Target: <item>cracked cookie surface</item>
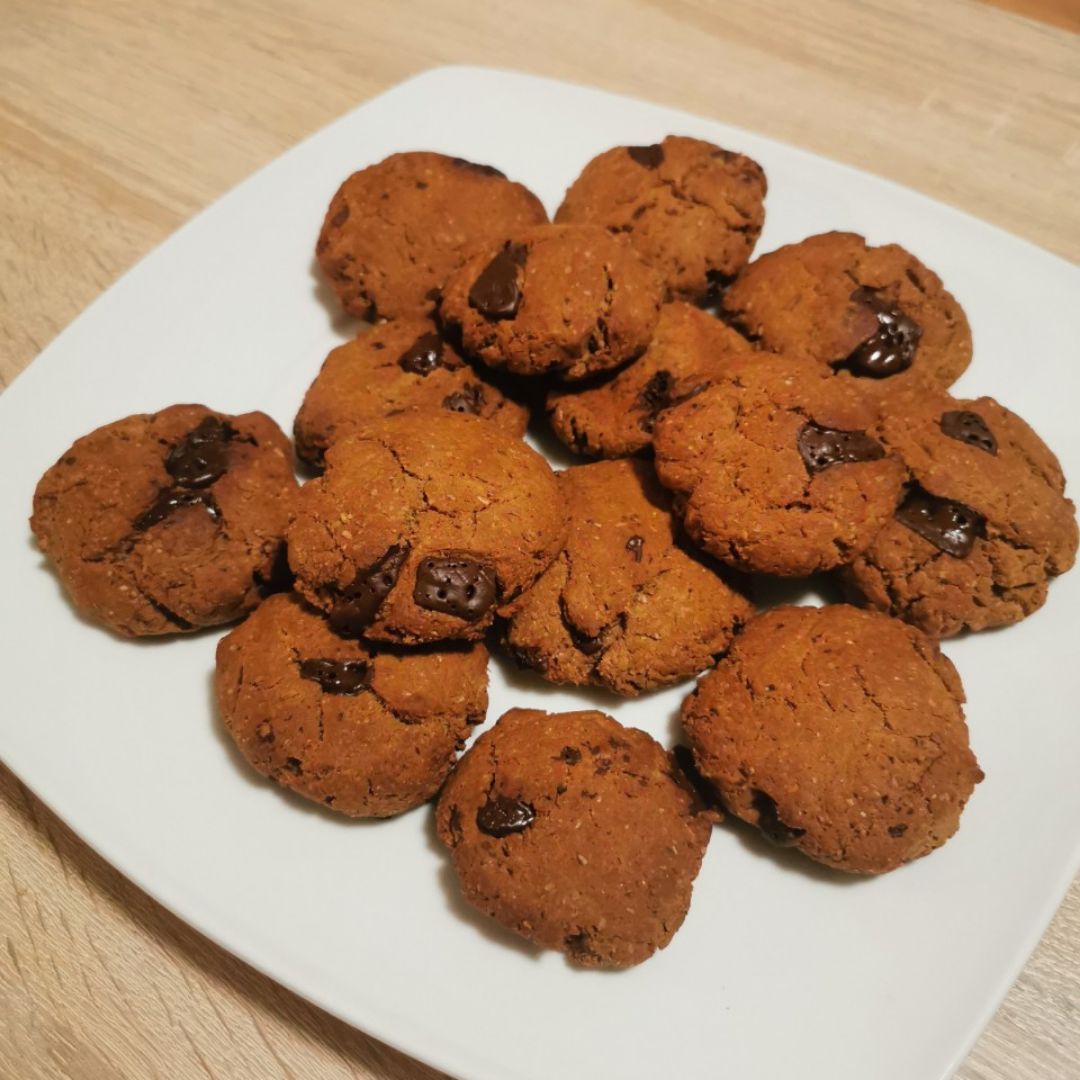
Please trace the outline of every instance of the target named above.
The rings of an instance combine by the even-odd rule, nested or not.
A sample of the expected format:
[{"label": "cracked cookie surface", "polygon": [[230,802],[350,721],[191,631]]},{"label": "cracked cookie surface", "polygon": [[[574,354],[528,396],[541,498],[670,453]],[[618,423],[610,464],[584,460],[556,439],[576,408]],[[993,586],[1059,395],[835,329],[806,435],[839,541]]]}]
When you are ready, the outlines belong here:
[{"label": "cracked cookie surface", "polygon": [[337,439],[373,421],[412,409],[469,413],[491,421],[512,436],[523,436],[528,420],[528,409],[501,394],[500,390],[465,361],[440,335],[429,319],[405,318],[377,326],[331,351],[306,394],[296,418],[294,431],[298,455],[314,467],[320,467],[326,448]]},{"label": "cracked cookie surface", "polygon": [[552,562],[566,539],[567,514],[553,472],[541,455],[482,418],[449,413],[403,415],[384,420],[340,441],[326,453],[326,473],[302,487],[297,503],[297,515],[288,533],[289,562],[297,576],[296,589],[312,604],[327,612],[335,629],[351,636],[413,644],[456,638],[479,639],[493,620]]},{"label": "cracked cookie surface", "polygon": [[1024,421],[989,397],[961,401],[943,393],[913,392],[886,404],[880,431],[883,441],[902,457],[909,471],[910,483],[896,513],[865,552],[841,573],[845,582],[864,602],[905,619],[938,637],[1017,622],[1041,607],[1046,600],[1049,580],[1071,568],[1076,558],[1078,535],[1074,504],[1065,496],[1065,480],[1056,457]]},{"label": "cracked cookie surface", "polygon": [[482,721],[487,709],[487,650],[479,643],[405,651],[342,638],[333,632],[323,617],[294,594],[276,594],[218,643],[215,688],[223,723],[243,756],[256,771],[306,798],[352,817],[388,817],[431,799],[449,773],[473,725]]},{"label": "cracked cookie surface", "polygon": [[754,160],[698,139],[670,135],[654,146],[616,147],[601,154],[589,162],[567,192],[554,220],[558,223],[592,223],[628,237],[638,254],[663,277],[668,299],[701,300],[722,283],[734,277],[750,257],[763,225],[766,179],[762,169]]},{"label": "cracked cookie surface", "polygon": [[750,613],[750,603],[710,569],[676,545],[676,524],[667,508],[669,499],[645,462],[620,460],[573,467],[556,475],[570,515],[570,529],[565,548],[534,585],[515,602],[506,627],[506,645],[518,661],[557,683],[602,685],[624,695],[634,695],[696,675],[728,647],[734,633]]},{"label": "cracked cookie surface", "polygon": [[471,247],[518,229],[548,221],[542,203],[524,186],[509,180],[495,168],[431,152],[398,153],[347,177],[330,202],[316,247],[317,260],[345,310],[356,317],[389,319],[432,312],[445,279],[460,265]]},{"label": "cracked cookie surface", "polygon": [[43,476],[35,490],[31,528],[75,606],[87,616],[124,636],[148,636],[195,630],[236,620],[256,605],[273,578],[296,495],[290,443],[273,421],[261,412],[230,416],[196,405],[175,405],[154,414],[139,414],[110,423],[77,440]]},{"label": "cracked cookie surface", "polygon": [[737,360],[728,365],[709,388],[659,415],[653,437],[659,481],[678,494],[675,503],[690,537],[710,554],[741,570],[783,575],[803,575],[845,564],[867,547],[892,515],[904,476],[904,466],[872,438],[879,411],[856,390],[807,360],[774,357]]},{"label": "cracked cookie surface", "polygon": [[613,368],[643,353],[657,323],[662,287],[656,274],[639,260],[628,243],[597,226],[544,226],[510,234],[502,241],[483,245],[449,278],[443,292],[440,314],[451,335],[459,338],[466,353],[486,364],[526,376],[553,373],[569,381]]},{"label": "cracked cookie surface", "polygon": [[447,782],[436,808],[437,835],[449,849],[464,897],[478,909],[539,946],[563,951],[570,961],[581,966],[623,968],[639,963],[667,945],[685,918],[713,819],[663,748],[645,732],[623,726],[599,711],[551,714],[516,708],[503,715],[465,754]]},{"label": "cracked cookie surface", "polygon": [[683,721],[698,770],[716,789],[726,810],[757,827],[775,844],[796,847],[809,857],[837,869],[862,874],[881,874],[932,851],[955,834],[963,807],[983,775],[969,747],[960,676],[932,639],[913,627],[879,613],[836,604],[822,608],[779,607],[752,619],[715,670],[705,675],[683,706]]},{"label": "cracked cookie surface", "polygon": [[643,355],[599,385],[550,391],[546,401],[551,425],[562,442],[578,454],[607,457],[617,457],[636,453],[651,446],[653,429],[658,413],[702,390],[731,358],[754,355],[755,349],[743,336],[700,308],[681,301],[662,305],[655,333]]},{"label": "cracked cookie surface", "polygon": [[963,310],[935,273],[898,245],[868,246],[860,235],[834,232],[814,236],[761,256],[748,266],[724,293],[720,302],[726,318],[770,351],[806,354],[843,378],[855,380],[864,392],[882,397],[916,385],[945,389],[968,367],[972,354],[971,330]]}]

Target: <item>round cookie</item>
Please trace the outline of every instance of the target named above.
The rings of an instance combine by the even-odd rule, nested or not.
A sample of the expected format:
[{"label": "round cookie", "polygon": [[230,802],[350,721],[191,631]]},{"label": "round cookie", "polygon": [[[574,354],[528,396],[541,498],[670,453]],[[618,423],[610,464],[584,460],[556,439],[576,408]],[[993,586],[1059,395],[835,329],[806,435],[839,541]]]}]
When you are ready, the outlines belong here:
[{"label": "round cookie", "polygon": [[653,443],[660,482],[679,494],[675,504],[692,539],[712,555],[741,570],[792,576],[805,575],[847,563],[870,544],[892,515],[904,477],[904,466],[872,437],[879,413],[855,388],[805,360],[775,358],[732,361],[709,388],[658,416]]},{"label": "round cookie", "polygon": [[41,477],[34,495],[31,528],[75,606],[84,614],[123,636],[161,635],[231,622],[255,607],[279,571],[282,542],[297,493],[289,442],[269,416],[256,412],[232,417],[197,405],[175,405],[154,414],[134,415],[102,427],[81,438]]},{"label": "round cookie", "polygon": [[415,408],[426,412],[441,410],[477,415],[492,421],[511,436],[523,436],[528,420],[528,409],[509,399],[461,358],[427,319],[405,318],[379,325],[331,351],[307,393],[296,418],[294,431],[298,456],[319,469],[326,449],[337,439],[376,420]]},{"label": "round cookie", "polygon": [[493,367],[504,367],[522,376],[552,373],[571,381],[615,367],[640,355],[647,346],[657,322],[662,290],[658,276],[638,259],[627,242],[597,226],[543,226],[508,234],[510,238],[480,246],[445,283],[440,314],[449,331],[460,339],[466,353]]},{"label": "round cookie", "polygon": [[770,351],[807,354],[843,377],[855,379],[864,390],[879,396],[916,385],[941,388],[951,385],[969,365],[972,354],[971,332],[964,311],[935,274],[911,254],[895,244],[871,247],[857,234],[836,232],[814,236],[757,258],[724,293],[721,302],[725,317]]},{"label": "round cookie", "polygon": [[509,181],[498,169],[430,152],[397,153],[348,177],[331,200],[316,246],[317,260],[345,310],[358,317],[390,319],[432,311],[447,276],[460,266],[469,248],[525,227],[548,221],[542,203],[522,185]]},{"label": "round cookie", "polygon": [[328,613],[333,627],[345,635],[412,644],[455,638],[478,639],[499,614],[548,567],[564,544],[567,528],[566,511],[552,471],[545,460],[531,448],[478,417],[449,413],[405,414],[378,422],[334,444],[326,454],[326,473],[302,487],[288,538],[289,561],[297,576],[296,588],[307,600]]},{"label": "round cookie", "polygon": [[881,427],[882,440],[905,460],[911,480],[894,516],[867,549],[842,573],[846,583],[862,601],[902,618],[939,637],[1013,623],[1036,611],[1046,600],[1049,579],[1068,570],[1074,562],[1079,539],[1074,504],[1064,495],[1065,481],[1055,456],[1023,420],[988,397],[959,401],[946,394],[922,392],[887,403]]},{"label": "round cookie", "polygon": [[482,643],[406,651],[343,639],[295,594],[281,594],[271,597],[218,644],[215,688],[223,723],[243,756],[256,771],[306,798],[352,817],[387,817],[415,807],[433,797],[447,777],[472,726],[483,720],[487,706],[487,652]]},{"label": "round cookie", "polygon": [[637,964],[668,944],[688,912],[692,889],[710,834],[712,818],[663,748],[643,731],[623,727],[603,713],[593,711],[556,714],[513,708],[477,740],[451,775],[436,806],[437,835],[449,849],[464,897],[481,911],[538,945],[564,952],[572,963],[588,967],[623,968]]},{"label": "round cookie", "polygon": [[515,602],[506,627],[506,644],[517,660],[554,682],[578,685],[597,684],[629,697],[696,675],[727,648],[736,630],[750,616],[750,603],[707,567],[677,546],[675,523],[666,508],[668,501],[646,462],[625,459],[572,467],[557,476],[570,515],[570,529],[565,548],[537,582]]},{"label": "round cookie", "polygon": [[547,397],[548,418],[559,439],[578,454],[613,458],[633,454],[650,447],[657,413],[697,393],[730,358],[754,355],[754,347],[740,334],[697,306],[681,302],[663,304],[652,340],[642,356],[597,386],[553,389]]},{"label": "round cookie", "polygon": [[762,169],[754,160],[698,139],[670,135],[659,144],[648,146],[622,146],[606,151],[590,161],[567,192],[554,220],[559,223],[592,223],[628,236],[639,256],[663,276],[668,299],[700,300],[729,280],[747,263],[763,226],[766,179]]},{"label": "round cookie", "polygon": [[757,827],[775,844],[796,847],[809,857],[836,869],[863,874],[881,874],[932,851],[956,832],[963,807],[983,775],[971,751],[962,706],[964,692],[955,669],[930,638],[896,619],[841,604],[820,608],[777,607],[751,620],[728,654],[684,702],[682,716],[698,771],[715,787],[727,811]]}]

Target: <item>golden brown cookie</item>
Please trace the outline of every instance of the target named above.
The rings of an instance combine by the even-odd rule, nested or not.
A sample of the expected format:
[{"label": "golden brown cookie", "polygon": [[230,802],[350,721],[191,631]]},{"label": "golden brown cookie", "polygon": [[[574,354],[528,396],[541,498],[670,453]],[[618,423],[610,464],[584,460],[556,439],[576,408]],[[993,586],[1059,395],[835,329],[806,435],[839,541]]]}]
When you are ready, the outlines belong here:
[{"label": "golden brown cookie", "polygon": [[893,517],[868,548],[842,574],[854,595],[875,607],[908,620],[934,636],[947,637],[965,629],[978,630],[1016,622],[1038,609],[1046,600],[1049,580],[1073,566],[1079,540],[1074,506],[1064,494],[1065,482],[1058,461],[1038,436],[1023,420],[991,399],[957,400],[944,393],[915,392],[886,403],[881,429],[882,440],[904,459],[911,479]]},{"label": "golden brown cookie", "polygon": [[755,349],[743,336],[704,310],[688,303],[674,302],[662,305],[655,333],[644,355],[596,386],[553,389],[546,398],[550,424],[562,442],[579,454],[607,457],[617,457],[636,453],[650,446],[657,413],[692,396],[709,384],[714,374],[733,358],[754,355]]},{"label": "golden brown cookie", "polygon": [[42,477],[35,492],[31,527],[42,550],[48,555],[73,603],[82,613],[124,636],[158,635],[193,630],[232,621],[255,607],[274,574],[296,494],[289,442],[269,416],[256,412],[233,417],[196,405],[175,405],[154,414],[134,415],[102,427],[81,438]]},{"label": "golden brown cookie", "polygon": [[449,332],[460,340],[466,353],[493,367],[502,367],[521,375],[555,374],[570,381],[613,368],[643,353],[657,323],[662,289],[657,275],[639,260],[627,242],[597,226],[542,226],[509,233],[504,240],[481,245],[448,280],[443,291],[440,315]]},{"label": "golden brown cookie", "polygon": [[388,817],[422,804],[436,793],[452,767],[472,726],[483,720],[487,706],[487,652],[482,644],[403,650],[343,639],[332,631],[324,618],[293,593],[270,597],[251,617],[218,642],[215,691],[224,724],[243,756],[256,771],[304,797],[352,817]]},{"label": "golden brown cookie", "polygon": [[430,152],[398,153],[351,175],[339,188],[330,203],[316,248],[318,262],[346,311],[358,317],[391,319],[432,312],[445,279],[460,266],[470,247],[548,220],[538,199],[522,185],[509,181],[498,169]]},{"label": "golden brown cookie", "polygon": [[660,482],[678,494],[676,506],[692,539],[716,558],[742,570],[783,575],[803,575],[845,564],[870,545],[892,514],[904,477],[904,467],[872,437],[879,413],[852,385],[836,379],[810,361],[764,357],[732,361],[706,390],[658,416],[653,440]]},{"label": "golden brown cookie", "polygon": [[552,561],[565,543],[567,520],[562,498],[548,463],[531,448],[478,417],[449,413],[405,414],[378,422],[334,444],[326,454],[326,473],[302,487],[288,539],[289,561],[297,576],[296,588],[307,600],[328,613],[333,627],[344,635],[411,644],[458,638],[475,640]]},{"label": "golden brown cookie", "polygon": [[326,449],[337,439],[376,420],[415,408],[427,412],[438,410],[473,414],[492,421],[509,435],[522,436],[528,423],[528,409],[506,397],[444,341],[431,321],[418,318],[405,318],[379,325],[331,351],[320,372],[308,390],[296,418],[294,431],[298,456],[319,469]]},{"label": "golden brown cookie", "polygon": [[971,332],[964,311],[935,274],[898,244],[870,247],[860,235],[834,232],[815,236],[759,257],[741,273],[721,297],[724,315],[767,350],[807,354],[837,373],[858,382],[864,391],[880,396],[916,385],[941,388],[949,387],[969,365],[972,354]]},{"label": "golden brown cookie", "polygon": [[438,836],[448,846],[464,897],[479,910],[538,945],[564,952],[573,964],[622,969],[641,962],[668,944],[686,916],[693,887],[710,834],[711,818],[663,748],[648,735],[594,711],[557,714],[513,708],[465,754],[447,782],[436,808]]},{"label": "golden brown cookie", "polygon": [[762,169],[754,160],[698,139],[670,135],[659,144],[648,146],[622,146],[606,151],[590,161],[568,191],[554,219],[559,223],[592,223],[628,236],[639,256],[664,277],[667,299],[701,300],[718,285],[730,280],[748,261],[763,226],[766,179]]},{"label": "golden brown cookie", "polygon": [[962,705],[965,694],[955,669],[930,638],[900,621],[842,604],[819,608],[778,607],[752,619],[714,671],[707,674],[683,705],[683,720],[700,774],[714,785],[728,811],[760,829],[775,844],[794,847],[823,864],[854,873],[878,875],[939,848],[956,831],[964,805],[983,775],[970,749]]},{"label": "golden brown cookie", "polygon": [[557,475],[571,520],[565,549],[532,587],[515,602],[506,627],[506,644],[516,659],[555,683],[603,685],[623,695],[634,695],[697,675],[727,648],[736,629],[750,616],[750,603],[710,569],[677,545],[675,524],[667,508],[669,500],[647,463],[623,459],[573,467]]}]

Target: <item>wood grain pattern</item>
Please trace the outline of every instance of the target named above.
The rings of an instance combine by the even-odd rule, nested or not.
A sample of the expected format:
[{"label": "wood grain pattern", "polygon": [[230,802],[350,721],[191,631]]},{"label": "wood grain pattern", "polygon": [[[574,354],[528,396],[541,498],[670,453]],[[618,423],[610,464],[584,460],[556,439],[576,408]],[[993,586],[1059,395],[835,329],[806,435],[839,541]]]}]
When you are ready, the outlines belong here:
[{"label": "wood grain pattern", "polygon": [[[54,0],[0,0],[0,384],[8,381],[102,290],[194,212],[304,136],[362,100],[424,68],[448,62],[512,66],[630,93],[760,131],[898,180],[994,222],[1068,257],[1080,258],[1080,39],[1046,25],[965,0],[822,0],[719,3],[689,0],[461,4],[447,0],[237,0],[227,5],[201,0],[100,0],[89,6]],[[0,1076],[6,1080],[226,1077],[427,1080],[437,1075],[294,997],[188,928],[112,870],[5,771],[0,771]],[[1080,887],[1075,884],[1046,938],[958,1075],[963,1080],[1036,1080],[1080,1075]]]}]

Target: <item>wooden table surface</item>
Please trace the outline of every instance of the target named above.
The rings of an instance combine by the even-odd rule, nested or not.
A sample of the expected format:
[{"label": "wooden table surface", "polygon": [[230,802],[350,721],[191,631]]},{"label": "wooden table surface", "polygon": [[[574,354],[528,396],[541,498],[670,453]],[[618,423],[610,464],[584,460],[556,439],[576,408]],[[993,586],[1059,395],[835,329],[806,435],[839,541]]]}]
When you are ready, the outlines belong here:
[{"label": "wooden table surface", "polygon": [[[128,0],[0,0],[0,384],[5,384],[99,293],[189,216],[302,137],[379,91],[424,68],[455,62],[515,67],[626,92],[760,131],[894,179],[998,224],[1066,257],[1080,258],[1080,41],[1064,27],[1080,26],[1077,0],[998,0],[1056,25],[964,0],[821,0],[711,3],[706,0],[548,0],[544,3],[375,0]],[[0,766],[0,1076],[3,1080],[225,1077],[416,1080],[437,1074],[321,1012],[217,948],[126,882]],[[1080,1076],[1080,883],[1074,885],[1045,938],[958,1075],[965,1080],[1044,1080]]]}]

